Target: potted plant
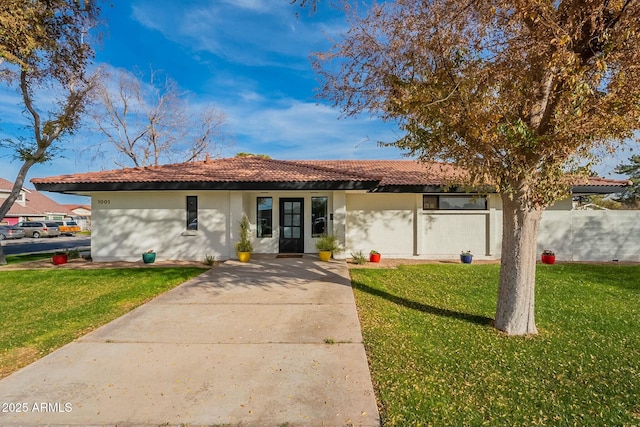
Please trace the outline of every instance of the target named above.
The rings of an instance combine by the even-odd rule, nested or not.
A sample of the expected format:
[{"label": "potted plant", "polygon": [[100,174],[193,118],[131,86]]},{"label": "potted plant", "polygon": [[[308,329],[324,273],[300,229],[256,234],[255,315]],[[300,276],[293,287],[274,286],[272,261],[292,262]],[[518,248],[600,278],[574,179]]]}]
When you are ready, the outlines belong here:
[{"label": "potted plant", "polygon": [[337,236],[331,234],[320,237],[316,242],[316,248],[319,252],[319,256],[322,261],[328,262],[333,254],[341,252],[342,250]]},{"label": "potted plant", "polygon": [[381,254],[378,252],[374,250],[371,250],[370,253],[370,257],[369,261],[371,262],[378,263],[380,262]]},{"label": "potted plant", "polygon": [[52,257],[52,263],[55,265],[59,265],[66,264],[68,261],[68,256],[67,252],[59,251],[57,253],[56,251]]},{"label": "potted plant", "polygon": [[473,256],[471,252],[472,251],[462,251],[460,255],[460,259],[462,263],[467,264],[471,264],[472,262]]},{"label": "potted plant", "polygon": [[251,253],[253,249],[251,241],[249,238],[250,228],[250,223],[248,217],[244,214],[239,227],[240,240],[234,245],[236,249],[238,258],[240,262],[248,262],[250,259]]},{"label": "potted plant", "polygon": [[145,252],[142,255],[143,262],[146,264],[154,263],[156,258],[156,254],[154,250],[149,250]]},{"label": "potted plant", "polygon": [[555,254],[553,251],[549,250],[545,250],[542,252],[541,259],[542,263],[547,264],[554,264],[555,262]]}]

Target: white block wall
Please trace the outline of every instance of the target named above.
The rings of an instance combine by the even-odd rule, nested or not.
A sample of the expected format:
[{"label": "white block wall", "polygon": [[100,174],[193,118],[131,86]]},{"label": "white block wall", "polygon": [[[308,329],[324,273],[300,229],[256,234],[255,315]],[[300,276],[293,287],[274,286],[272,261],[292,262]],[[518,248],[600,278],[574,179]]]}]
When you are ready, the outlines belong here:
[{"label": "white block wall", "polygon": [[546,211],[543,216],[538,239],[538,251],[545,249],[553,250],[558,260],[579,261],[640,261],[640,211],[597,211]]}]

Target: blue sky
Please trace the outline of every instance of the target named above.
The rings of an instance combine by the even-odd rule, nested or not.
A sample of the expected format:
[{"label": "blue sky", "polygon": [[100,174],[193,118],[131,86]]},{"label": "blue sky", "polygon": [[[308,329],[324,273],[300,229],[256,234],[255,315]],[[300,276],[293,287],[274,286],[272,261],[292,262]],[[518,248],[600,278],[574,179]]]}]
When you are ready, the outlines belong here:
[{"label": "blue sky", "polygon": [[[264,153],[278,159],[402,159],[402,154],[398,149],[377,147],[378,140],[390,141],[398,137],[394,126],[365,116],[354,119],[340,118],[341,112],[315,97],[318,83],[309,60],[310,52],[327,50],[332,44],[331,40],[347,29],[343,14],[326,8],[313,15],[286,0],[134,0],[104,4],[101,16],[105,23],[103,41],[96,48],[95,65],[111,70],[148,71],[151,67],[174,79],[185,93],[191,107],[197,109],[212,105],[226,114],[228,122],[227,130],[234,143],[223,155],[232,156],[238,152]],[[100,135],[87,129],[58,143],[63,149],[61,156],[46,164],[33,166],[28,175],[27,182],[30,178],[117,168],[107,161],[92,161],[82,148],[102,140]],[[28,133],[20,128],[25,122],[21,115],[18,94],[2,90],[0,101],[0,136]],[[13,181],[20,166],[20,162],[11,160],[6,151],[0,153],[0,177]],[[72,203],[81,199],[53,194],[46,194],[57,200]]]},{"label": "blue sky", "polygon": [[[309,61],[310,52],[326,51],[347,28],[343,14],[323,7],[313,15],[286,0],[131,0],[103,4],[102,18],[105,23],[103,42],[96,47],[95,65],[114,70],[158,70],[175,80],[185,92],[191,107],[197,109],[212,105],[227,114],[229,135],[236,143],[223,155],[232,156],[238,152],[265,153],[276,159],[396,159],[404,157],[398,149],[378,147],[377,141],[392,141],[399,136],[394,126],[369,117],[341,118],[341,111],[314,97],[319,84]],[[82,148],[101,141],[100,134],[87,130],[57,143],[63,148],[61,156],[46,164],[33,166],[26,180],[30,178],[117,168],[107,161],[92,161]],[[0,137],[23,132],[17,93],[1,90],[0,95]],[[0,177],[13,181],[21,164],[0,150]],[[620,153],[598,171],[609,176],[613,167],[626,159],[629,153]],[[67,203],[86,202],[79,198],[49,194],[54,199]]]}]

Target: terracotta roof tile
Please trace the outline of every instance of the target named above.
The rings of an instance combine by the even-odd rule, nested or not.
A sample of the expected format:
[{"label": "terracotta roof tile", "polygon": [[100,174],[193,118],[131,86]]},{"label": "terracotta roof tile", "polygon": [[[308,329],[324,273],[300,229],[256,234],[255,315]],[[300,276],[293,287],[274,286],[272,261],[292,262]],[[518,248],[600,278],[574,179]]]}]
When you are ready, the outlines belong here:
[{"label": "terracotta roof tile", "polygon": [[[7,216],[22,216],[54,214],[68,214],[69,210],[65,207],[39,192],[34,190],[23,188],[25,195],[25,201],[24,206],[17,202],[12,205],[7,214]],[[0,189],[3,190],[9,191],[13,188],[13,183],[7,180],[0,178]]]},{"label": "terracotta roof tile", "polygon": [[598,177],[588,177],[586,185],[593,186],[618,186],[622,187],[633,184],[628,180],[618,180],[606,178]]},{"label": "terracotta roof tile", "polygon": [[367,181],[370,177],[360,175],[356,172],[326,168],[321,165],[306,165],[299,162],[267,159],[256,157],[241,157],[239,158],[217,159],[206,162],[192,162],[140,168],[131,168],[71,175],[64,175],[31,180],[35,184],[58,183],[113,183],[136,182],[297,182],[324,181]]},{"label": "terracotta roof tile", "polygon": [[[283,160],[266,159],[258,156],[231,158],[139,168],[132,168],[32,179],[33,184],[86,184],[119,183],[236,183],[338,182],[351,181],[376,182],[378,186],[439,186],[454,182],[463,175],[463,171],[453,165],[444,163],[421,163],[411,160]],[[602,178],[590,178],[587,186],[624,187],[628,182]]]},{"label": "terracotta roof tile", "polygon": [[5,179],[1,178],[0,179],[0,191],[5,192],[9,192],[11,191],[13,187],[13,183]]},{"label": "terracotta roof tile", "polygon": [[421,163],[411,160],[304,160],[296,162],[304,164],[322,166],[339,170],[349,171],[374,177],[380,181],[380,185],[443,185],[462,175],[461,171],[451,164],[439,163]]}]

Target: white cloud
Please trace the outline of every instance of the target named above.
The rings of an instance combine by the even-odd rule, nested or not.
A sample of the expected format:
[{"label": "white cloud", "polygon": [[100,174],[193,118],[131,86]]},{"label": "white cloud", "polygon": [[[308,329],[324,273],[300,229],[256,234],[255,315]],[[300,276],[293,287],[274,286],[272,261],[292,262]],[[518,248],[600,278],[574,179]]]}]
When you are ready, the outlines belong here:
[{"label": "white cloud", "polygon": [[268,2],[264,0],[223,0],[223,3],[233,6],[241,8],[250,10],[256,12],[263,12],[271,10],[275,7],[279,6],[272,0]]},{"label": "white cloud", "polygon": [[174,2],[140,2],[133,7],[133,17],[145,27],[159,31],[167,39],[187,47],[195,51],[205,51],[236,63],[254,66],[277,66],[291,68],[307,67],[307,59],[310,51],[325,50],[329,45],[327,34],[344,25],[337,20],[305,20],[296,17],[296,8],[285,1],[279,2],[259,0],[228,0],[221,2],[190,2],[182,4],[177,9]]},{"label": "white cloud", "polygon": [[244,151],[264,153],[280,159],[301,159],[342,158],[346,159],[401,158],[402,154],[399,150],[391,148],[381,148],[376,145],[379,140],[389,142],[399,138],[393,126],[376,120],[347,118],[338,120],[340,112],[325,105],[301,102],[293,99],[282,99],[273,105],[253,108],[249,113],[247,108],[230,106],[225,107],[233,129],[237,134],[237,151]]}]

